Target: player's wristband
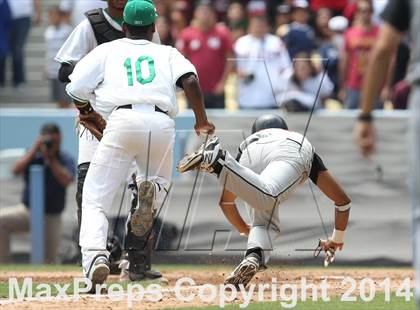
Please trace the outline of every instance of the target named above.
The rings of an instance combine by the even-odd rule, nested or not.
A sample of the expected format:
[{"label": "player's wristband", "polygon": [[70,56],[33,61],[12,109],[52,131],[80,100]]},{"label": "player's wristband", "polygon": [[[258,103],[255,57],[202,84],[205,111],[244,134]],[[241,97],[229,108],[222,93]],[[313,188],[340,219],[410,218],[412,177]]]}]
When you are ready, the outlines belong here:
[{"label": "player's wristband", "polygon": [[331,239],[334,243],[341,244],[344,242],[344,232],[346,231],[342,231],[335,229],[334,230]]},{"label": "player's wristband", "polygon": [[76,107],[82,115],[83,114],[87,114],[93,111],[93,109],[89,101],[85,102],[81,102],[76,100],[73,100]]},{"label": "player's wristband", "polygon": [[371,122],[373,121],[373,117],[371,113],[361,113],[360,115],[359,113],[358,119],[359,121],[364,122]]},{"label": "player's wristband", "polygon": [[340,212],[344,212],[350,209],[351,207],[351,203],[346,204],[348,205],[340,206],[335,206],[336,210]]}]

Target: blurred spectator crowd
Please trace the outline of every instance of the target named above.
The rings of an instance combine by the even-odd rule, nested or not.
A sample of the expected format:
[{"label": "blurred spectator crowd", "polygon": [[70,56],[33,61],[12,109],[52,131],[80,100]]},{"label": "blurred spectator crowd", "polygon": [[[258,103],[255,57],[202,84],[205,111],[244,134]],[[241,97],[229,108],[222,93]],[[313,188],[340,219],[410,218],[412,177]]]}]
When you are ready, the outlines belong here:
[{"label": "blurred spectator crowd", "polygon": [[[226,108],[227,97],[233,97],[238,109],[260,109],[283,108],[289,111],[309,111],[315,103],[315,108],[338,108],[357,109],[359,104],[361,86],[370,51],[378,36],[381,20],[380,15],[388,0],[247,0],[239,1],[225,0],[203,1],[169,0],[154,0],[159,16],[156,25],[162,44],[172,45],[179,49],[197,68],[207,108]],[[57,66],[54,62],[54,55],[71,31],[84,17],[84,12],[93,8],[106,7],[106,2],[98,0],[61,0],[60,5],[49,10],[49,25],[45,34],[47,59],[46,72],[48,78],[52,80],[52,98],[64,108],[68,99],[55,83]],[[405,80],[410,48],[407,40],[400,45],[388,74],[384,79],[381,95],[377,100],[377,108],[389,107],[406,109],[409,88]],[[14,87],[24,83],[23,60],[19,62],[25,42],[16,42],[16,27],[23,27],[13,3],[21,0],[0,0],[0,7],[10,2],[11,18],[1,15],[0,36],[4,37],[8,30],[11,34],[9,42],[0,42],[0,88],[4,83],[4,59],[9,55],[13,57]],[[37,16],[37,0],[23,0],[33,3],[34,11],[28,15]]]}]

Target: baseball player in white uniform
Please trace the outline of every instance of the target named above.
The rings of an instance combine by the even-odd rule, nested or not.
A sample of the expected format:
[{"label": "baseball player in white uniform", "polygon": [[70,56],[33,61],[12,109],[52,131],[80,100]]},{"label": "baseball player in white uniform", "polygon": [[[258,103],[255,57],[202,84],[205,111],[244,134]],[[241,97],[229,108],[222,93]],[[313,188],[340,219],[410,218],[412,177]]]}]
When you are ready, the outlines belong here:
[{"label": "baseball player in white uniform", "polygon": [[[122,14],[127,0],[108,0],[108,9],[99,9],[87,12],[86,17],[73,31],[61,48],[55,58],[61,65],[59,75],[59,79],[63,82],[70,82],[69,77],[74,70],[74,66],[85,56],[96,47],[103,43],[125,37],[122,30]],[[78,178],[84,178],[88,169],[85,164],[89,164],[99,143],[97,139],[86,130],[82,130],[79,137],[78,172]],[[83,181],[79,180],[78,189],[78,199],[81,208],[81,201]],[[155,32],[153,38],[153,42],[160,43],[159,34]],[[95,25],[102,26],[103,32],[97,29]],[[95,99],[93,96],[90,101],[93,106]],[[99,15],[104,21],[98,23]],[[108,115],[101,115],[106,118]]]},{"label": "baseball player in white uniform", "polygon": [[[151,2],[143,0],[130,0],[125,7],[123,29],[127,37],[100,45],[78,62],[70,78],[71,82],[67,87],[67,92],[74,100],[81,114],[97,114],[108,115],[106,127],[103,136],[93,157],[86,178],[83,192],[81,229],[79,243],[82,249],[82,264],[84,273],[94,284],[103,283],[110,272],[107,263],[109,254],[106,250],[108,223],[106,215],[118,187],[126,177],[131,163],[135,160],[138,167],[138,174],[144,181],[138,182],[139,202],[135,211],[131,216],[136,218],[146,210],[150,210],[166,195],[171,177],[173,142],[174,144],[174,119],[178,111],[175,92],[177,87],[183,88],[186,96],[192,106],[196,119],[195,129],[197,134],[204,133],[211,134],[214,130],[214,125],[208,122],[196,73],[194,66],[174,48],[151,43],[155,28],[156,10]],[[141,250],[134,247],[128,249],[128,255],[134,256]],[[95,95],[95,112],[90,106],[91,95]],[[136,271],[130,264],[130,273]]]},{"label": "baseball player in white uniform", "polygon": [[[123,11],[126,4],[127,0],[107,0],[107,8],[93,9],[85,13],[86,17],[83,21],[78,24],[57,54],[55,58],[61,65],[59,72],[59,78],[61,82],[66,83],[70,82],[69,77],[73,71],[75,66],[82,58],[99,45],[125,37],[122,29],[123,15]],[[77,190],[76,194],[78,223],[81,224],[81,215],[83,188],[85,179],[90,163],[99,144],[98,139],[82,126],[79,126],[79,146],[77,176]],[[140,260],[145,262],[142,272],[146,278],[156,278],[161,276],[160,273],[151,269],[152,250],[147,250],[144,254],[145,257]],[[144,240],[137,240],[141,243],[147,243],[148,247],[153,248],[154,242],[154,238],[147,238],[148,234],[145,233]],[[158,33],[154,32],[152,41],[160,45],[160,39]],[[126,280],[128,274],[122,267],[121,280]],[[90,103],[95,106],[95,97],[91,96]],[[101,114],[102,117],[107,118],[108,114]],[[124,267],[127,264],[119,264]]]},{"label": "baseball player in white uniform", "polygon": [[[200,147],[198,151],[185,157],[178,164],[177,168],[179,172],[183,172],[195,169],[216,174],[224,190],[220,202],[220,206],[228,219],[242,234],[248,236],[247,250],[244,258],[238,266],[225,280],[225,284],[241,285],[246,286],[256,273],[266,269],[266,264],[272,251],[272,242],[280,236],[279,205],[290,197],[296,188],[310,178],[321,190],[324,194],[335,202],[335,228],[331,238],[320,241],[320,246],[326,253],[326,264],[332,262],[335,250],[342,248],[344,240],[344,233],[349,218],[350,200],[344,191],[327,170],[321,159],[315,152],[310,142],[300,134],[296,132],[289,131],[286,123],[280,116],[273,114],[258,117],[252,128],[252,134],[239,146],[239,155],[236,159],[220,147],[218,137],[213,137]],[[246,224],[238,213],[235,202],[237,196],[246,202],[247,208],[251,221],[250,225]]]}]

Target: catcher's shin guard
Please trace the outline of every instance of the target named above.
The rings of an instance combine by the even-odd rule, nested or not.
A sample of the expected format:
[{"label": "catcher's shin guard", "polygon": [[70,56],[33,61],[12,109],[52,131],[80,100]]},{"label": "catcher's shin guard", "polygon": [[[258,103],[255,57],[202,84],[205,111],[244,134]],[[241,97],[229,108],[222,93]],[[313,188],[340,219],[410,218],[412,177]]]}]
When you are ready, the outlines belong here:
[{"label": "catcher's shin guard", "polygon": [[80,231],[81,220],[82,212],[82,205],[83,187],[84,183],[90,163],[86,162],[88,163],[83,163],[78,165],[77,170],[77,190],[76,194],[77,210],[77,216],[78,220],[79,230]]},{"label": "catcher's shin guard", "polygon": [[119,265],[121,261],[121,259],[123,255],[123,248],[121,243],[116,235],[107,238],[107,244],[106,248],[109,253],[109,263],[108,265],[110,269],[110,274],[111,274],[115,275],[120,274],[121,269],[120,271]]},{"label": "catcher's shin guard", "polygon": [[151,267],[152,261],[152,256],[154,248],[154,243],[155,239],[154,236],[153,227],[151,227],[149,231],[147,231],[145,235],[139,237],[135,235],[131,232],[130,220],[127,225],[127,234],[125,240],[125,246],[128,258],[129,264],[129,277],[131,281],[135,281],[147,278],[148,279],[160,278],[161,274],[156,271],[152,271]]}]

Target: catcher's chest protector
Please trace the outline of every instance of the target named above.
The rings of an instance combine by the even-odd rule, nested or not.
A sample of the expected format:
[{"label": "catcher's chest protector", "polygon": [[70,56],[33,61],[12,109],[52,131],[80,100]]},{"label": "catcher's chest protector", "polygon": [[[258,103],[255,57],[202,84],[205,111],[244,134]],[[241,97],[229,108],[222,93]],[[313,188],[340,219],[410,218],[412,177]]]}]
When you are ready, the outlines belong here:
[{"label": "catcher's chest protector", "polygon": [[102,9],[94,9],[86,12],[85,14],[91,25],[96,39],[98,44],[99,45],[103,43],[109,42],[117,39],[124,38],[124,33],[114,28],[108,21],[105,17]]}]

